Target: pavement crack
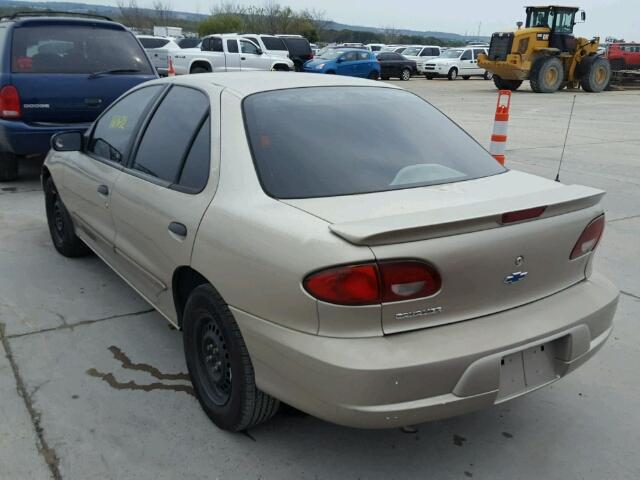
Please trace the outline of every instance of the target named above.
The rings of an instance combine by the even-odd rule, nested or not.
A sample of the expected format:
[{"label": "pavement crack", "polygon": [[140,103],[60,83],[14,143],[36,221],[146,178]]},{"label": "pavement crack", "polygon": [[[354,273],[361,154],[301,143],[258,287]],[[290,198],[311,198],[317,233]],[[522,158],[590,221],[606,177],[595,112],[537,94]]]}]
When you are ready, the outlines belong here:
[{"label": "pavement crack", "polygon": [[56,327],[47,328],[30,332],[8,335],[7,338],[12,339],[24,337],[49,332],[63,330],[73,330],[75,327],[91,325],[97,323],[112,320],[154,312],[154,308],[129,313],[113,315],[96,319],[84,320],[74,323],[69,323],[65,321],[64,324]]},{"label": "pavement crack", "polygon": [[618,218],[606,221],[608,222],[606,223],[613,223],[618,222],[640,218],[640,214],[638,215],[634,215],[626,217]]},{"label": "pavement crack", "polygon": [[0,322],[0,339],[11,367],[15,380],[18,393],[22,398],[27,410],[37,437],[37,441],[36,446],[39,452],[43,457],[49,469],[54,480],[62,480],[59,468],[59,459],[54,449],[49,446],[44,436],[44,431],[41,422],[41,414],[37,412],[33,404],[32,399],[27,390],[12,352],[8,337],[5,334],[5,325]]},{"label": "pavement crack", "polygon": [[628,296],[637,300],[640,300],[640,296],[638,295],[633,294],[629,292],[624,291],[620,291],[621,294],[627,296]]},{"label": "pavement crack", "polygon": [[171,385],[158,382],[147,384],[138,384],[133,381],[126,382],[121,382],[116,379],[113,373],[104,373],[99,371],[94,368],[90,368],[85,372],[90,376],[101,379],[111,386],[113,388],[117,390],[135,390],[148,392],[156,390],[183,392],[195,397],[193,387],[188,385]]},{"label": "pavement crack", "polygon": [[152,366],[144,363],[133,363],[125,353],[115,346],[110,346],[109,349],[112,353],[115,359],[119,361],[123,369],[142,371],[147,373],[159,380],[179,380],[190,381],[189,375],[185,373],[167,374]]}]

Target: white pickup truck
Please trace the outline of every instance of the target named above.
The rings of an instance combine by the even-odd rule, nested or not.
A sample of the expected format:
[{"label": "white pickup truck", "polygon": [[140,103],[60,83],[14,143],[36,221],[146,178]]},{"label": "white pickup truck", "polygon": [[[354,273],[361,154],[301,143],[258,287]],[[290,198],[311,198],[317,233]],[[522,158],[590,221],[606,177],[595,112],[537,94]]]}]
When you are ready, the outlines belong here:
[{"label": "white pickup truck", "polygon": [[183,49],[175,52],[169,52],[177,75],[212,72],[257,70],[267,70],[288,71],[294,69],[294,64],[289,58],[273,55],[263,52],[261,48],[254,43],[238,35],[211,35],[203,38],[200,48]]}]

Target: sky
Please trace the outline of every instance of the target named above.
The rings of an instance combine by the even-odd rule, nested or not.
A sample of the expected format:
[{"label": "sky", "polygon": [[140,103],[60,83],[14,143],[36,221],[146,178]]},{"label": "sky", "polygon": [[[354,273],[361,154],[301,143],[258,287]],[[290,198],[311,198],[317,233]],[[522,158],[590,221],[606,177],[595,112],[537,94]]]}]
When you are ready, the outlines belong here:
[{"label": "sky", "polygon": [[[324,11],[326,18],[342,23],[386,28],[442,31],[476,36],[480,27],[480,34],[487,37],[493,32],[515,27],[515,23],[525,17],[523,6],[525,1],[501,0],[452,0],[448,1],[410,0],[374,0],[275,0],[275,2],[297,9],[309,8]],[[575,33],[580,36],[590,37],[598,35],[603,39],[609,35],[629,41],[640,41],[640,0],[574,0],[566,4],[582,7],[587,13],[587,22],[576,26]],[[174,10],[208,13],[212,7],[218,4],[219,0],[168,0]],[[117,5],[117,0],[71,0],[85,3],[106,4]],[[241,0],[232,0],[232,3],[248,5],[263,5],[265,0],[246,1]],[[138,0],[139,5],[151,7],[153,0]],[[533,4],[545,4],[544,0],[539,0]]]}]

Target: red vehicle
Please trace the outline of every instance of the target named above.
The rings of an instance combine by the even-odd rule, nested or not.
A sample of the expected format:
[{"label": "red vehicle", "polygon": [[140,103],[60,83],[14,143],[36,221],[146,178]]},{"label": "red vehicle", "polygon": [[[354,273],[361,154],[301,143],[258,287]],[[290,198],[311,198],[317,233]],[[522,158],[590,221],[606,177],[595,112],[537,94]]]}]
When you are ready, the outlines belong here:
[{"label": "red vehicle", "polygon": [[608,45],[606,55],[610,62],[612,70],[639,69],[640,67],[640,43],[637,43],[613,43]]}]

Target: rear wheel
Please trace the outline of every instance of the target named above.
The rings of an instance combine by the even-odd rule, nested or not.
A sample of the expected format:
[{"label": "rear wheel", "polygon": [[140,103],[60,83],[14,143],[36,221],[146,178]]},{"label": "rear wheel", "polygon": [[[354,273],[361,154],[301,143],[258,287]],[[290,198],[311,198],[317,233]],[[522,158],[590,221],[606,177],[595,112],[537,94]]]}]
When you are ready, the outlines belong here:
[{"label": "rear wheel", "polygon": [[381,79],[384,80],[389,80],[390,78],[391,77],[384,75],[386,76],[381,76]]},{"label": "rear wheel", "polygon": [[193,290],[186,304],[183,318],[184,346],[187,365],[196,395],[204,411],[217,426],[223,429],[233,431],[241,431],[270,419],[278,411],[279,401],[258,389],[251,360],[240,330],[230,310],[218,292],[210,285],[201,285]]},{"label": "rear wheel", "polygon": [[46,181],[44,187],[46,216],[51,238],[55,248],[61,254],[66,257],[78,257],[85,256],[91,253],[90,249],[84,243],[75,233],[73,223],[71,218],[58,193],[52,178],[49,177]]},{"label": "rear wheel", "polygon": [[402,70],[401,75],[401,80],[406,81],[410,80],[411,76],[411,70],[407,68],[406,68]]},{"label": "rear wheel", "polygon": [[195,66],[197,67],[192,68],[190,72],[192,74],[196,74],[209,73],[211,72],[203,67]]},{"label": "rear wheel", "polygon": [[563,65],[560,59],[556,57],[541,57],[535,61],[530,73],[530,82],[532,90],[537,93],[553,93],[559,90],[564,81],[565,74]]},{"label": "rear wheel", "polygon": [[18,176],[18,160],[16,155],[12,153],[2,152],[0,155],[0,181],[11,181],[15,180]]},{"label": "rear wheel", "polygon": [[463,80],[469,80],[470,78],[470,76],[464,75],[466,76],[462,76]]},{"label": "rear wheel", "polygon": [[425,77],[427,80],[431,80],[435,78],[435,76],[434,75],[426,74],[425,73]]},{"label": "rear wheel", "polygon": [[506,90],[515,91],[522,85],[523,81],[519,80],[512,80],[504,79],[494,74],[492,78],[495,85],[499,90]]},{"label": "rear wheel", "polygon": [[609,84],[611,77],[611,67],[609,63],[605,58],[597,56],[585,57],[579,65],[580,83],[584,91],[589,92],[598,93],[603,91]]},{"label": "rear wheel", "polygon": [[453,67],[448,73],[447,78],[451,81],[456,80],[458,76],[458,72],[457,68]]}]

